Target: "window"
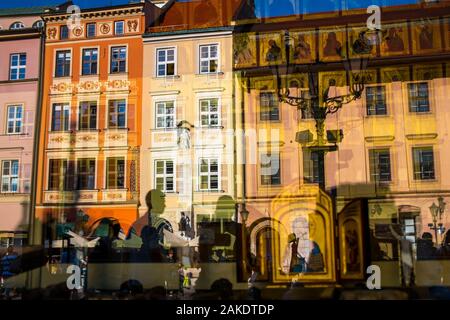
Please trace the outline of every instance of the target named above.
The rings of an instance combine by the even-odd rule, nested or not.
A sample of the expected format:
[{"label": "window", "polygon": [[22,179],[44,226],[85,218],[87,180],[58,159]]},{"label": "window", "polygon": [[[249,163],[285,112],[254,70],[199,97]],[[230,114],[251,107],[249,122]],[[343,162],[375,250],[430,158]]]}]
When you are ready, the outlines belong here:
[{"label": "window", "polygon": [[95,158],[89,158],[85,159],[77,159],[77,190],[93,190],[95,187]]},{"label": "window", "polygon": [[174,180],[175,182],[174,173],[174,162],[171,160],[156,160],[155,163],[155,184],[156,188],[164,192],[174,192]]},{"label": "window", "polygon": [[117,73],[126,72],[127,47],[112,47],[111,50],[111,59],[110,72],[113,73]]},{"label": "window", "polygon": [[52,116],[51,131],[68,131],[69,129],[70,109],[70,105],[68,104],[62,104],[56,103],[58,104],[53,104],[52,109]]},{"label": "window", "polygon": [[211,159],[201,158],[200,161],[199,176],[200,174],[199,181],[200,179],[199,188],[201,190],[219,190],[219,164],[218,159]]},{"label": "window", "polygon": [[112,158],[107,158],[107,189],[123,189],[125,185],[125,159],[122,157],[116,157]]},{"label": "window", "polygon": [[158,49],[157,52],[157,76],[159,77],[170,76],[174,76],[175,74],[175,48],[168,48],[166,49]]},{"label": "window", "polygon": [[375,86],[371,87],[366,87],[366,98],[367,114],[368,116],[377,115],[386,115],[387,113],[386,101],[385,90],[385,86]]},{"label": "window", "polygon": [[261,185],[280,185],[281,183],[280,157],[278,153],[266,153],[260,155],[260,171]]},{"label": "window", "polygon": [[120,35],[124,34],[124,21],[116,21],[114,24],[115,35]]},{"label": "window", "polygon": [[80,104],[79,115],[79,130],[93,130],[97,128],[97,103],[95,102],[83,102]]},{"label": "window", "polygon": [[218,126],[220,123],[219,98],[212,98],[210,99],[204,99],[200,100],[200,108],[201,126],[204,127]]},{"label": "window", "polygon": [[391,170],[390,153],[389,149],[373,149],[369,150],[370,172],[371,181],[378,183],[379,182],[387,182],[391,181]]},{"label": "window", "polygon": [[324,174],[322,171],[323,169],[323,155],[319,152],[304,148],[303,151],[303,177],[304,183],[323,184]]},{"label": "window", "polygon": [[82,64],[82,75],[93,75],[97,74],[98,64],[98,49],[96,48],[92,48],[90,49],[83,49]]},{"label": "window", "polygon": [[108,124],[108,128],[126,128],[126,101],[124,100],[113,100],[109,101],[109,108],[108,112],[109,116]]},{"label": "window", "polygon": [[18,21],[19,22],[14,22],[12,25],[11,23],[10,30],[16,30],[25,28],[24,24],[22,22]]},{"label": "window", "polygon": [[218,46],[219,45],[216,44],[212,45],[204,45],[200,46],[200,72],[201,74],[210,73],[216,73],[218,70]]},{"label": "window", "polygon": [[60,38],[61,40],[68,39],[69,37],[69,30],[67,25],[62,25],[60,28]]},{"label": "window", "polygon": [[430,112],[428,83],[424,82],[425,83],[409,83],[408,86],[409,106],[410,112],[414,112],[418,113],[425,112]]},{"label": "window", "polygon": [[260,120],[269,121],[276,121],[280,119],[279,116],[279,104],[274,92],[263,92],[261,93],[260,94],[260,109],[261,107],[260,116]]},{"label": "window", "polygon": [[32,27],[36,29],[40,29],[44,27],[44,21],[40,20],[35,22],[34,22]]},{"label": "window", "polygon": [[86,26],[86,37],[95,37],[96,35],[96,24],[94,23],[88,23]]},{"label": "window", "polygon": [[434,161],[433,148],[431,147],[418,147],[413,149],[413,156],[414,178],[416,180],[430,180],[435,179]]},{"label": "window", "polygon": [[2,161],[2,184],[1,191],[4,192],[18,192],[19,186],[19,161],[17,160],[4,160],[6,161]]},{"label": "window", "polygon": [[407,240],[414,245],[416,244],[416,228],[415,219],[412,217],[408,217],[410,218],[403,218],[402,221],[403,233],[404,231],[405,239]]},{"label": "window", "polygon": [[48,189],[51,191],[59,191],[63,190],[67,191],[72,189],[70,183],[72,181],[72,177],[69,170],[68,165],[68,161],[65,159],[49,159],[49,176]]},{"label": "window", "polygon": [[156,105],[156,128],[174,128],[175,126],[175,111],[174,102],[172,101],[166,101],[164,102],[157,102]]},{"label": "window", "polygon": [[58,77],[66,77],[70,76],[71,58],[71,51],[69,50],[64,50],[62,51],[57,51],[56,54],[56,66],[55,70],[56,70],[55,76]]},{"label": "window", "polygon": [[10,134],[14,134],[21,133],[22,129],[23,115],[23,109],[22,105],[12,105],[7,107],[7,133]]},{"label": "window", "polygon": [[10,57],[10,80],[18,80],[25,79],[26,73],[26,56],[25,52],[20,54],[12,54]]}]

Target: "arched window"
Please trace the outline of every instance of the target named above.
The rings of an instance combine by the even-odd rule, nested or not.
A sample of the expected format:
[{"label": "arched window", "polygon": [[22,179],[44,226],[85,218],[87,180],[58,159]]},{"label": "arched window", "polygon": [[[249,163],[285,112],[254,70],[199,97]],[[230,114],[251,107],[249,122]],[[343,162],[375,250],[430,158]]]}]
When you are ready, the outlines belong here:
[{"label": "arched window", "polygon": [[25,28],[24,24],[22,22],[18,21],[16,23],[15,21],[12,25],[11,23],[10,30],[16,30]]},{"label": "arched window", "polygon": [[44,21],[40,20],[39,20],[35,22],[34,22],[32,27],[36,29],[39,29],[44,27]]}]

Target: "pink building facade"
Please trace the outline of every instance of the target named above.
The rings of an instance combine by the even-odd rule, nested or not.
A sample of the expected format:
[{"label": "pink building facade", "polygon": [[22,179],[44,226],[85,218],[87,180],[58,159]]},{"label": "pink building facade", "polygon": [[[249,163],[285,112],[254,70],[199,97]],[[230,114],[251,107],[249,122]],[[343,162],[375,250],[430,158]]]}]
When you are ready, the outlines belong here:
[{"label": "pink building facade", "polygon": [[29,223],[30,195],[31,188],[35,122],[37,108],[39,101],[39,82],[41,46],[41,19],[38,15],[32,16],[27,15],[10,17],[2,17],[0,12],[0,171],[0,251],[11,244],[17,247],[27,243]]}]

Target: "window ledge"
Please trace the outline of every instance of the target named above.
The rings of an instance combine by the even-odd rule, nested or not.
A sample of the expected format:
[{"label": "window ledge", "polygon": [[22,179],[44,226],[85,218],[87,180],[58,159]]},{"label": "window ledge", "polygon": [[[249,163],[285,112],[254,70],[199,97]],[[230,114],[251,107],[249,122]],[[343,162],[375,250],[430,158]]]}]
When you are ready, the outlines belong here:
[{"label": "window ledge", "polygon": [[79,129],[74,132],[76,133],[92,133],[99,132],[102,130],[100,129]]},{"label": "window ledge", "polygon": [[107,131],[130,131],[130,128],[126,127],[127,128],[107,128],[99,129],[100,132],[100,130]]},{"label": "window ledge", "polygon": [[223,190],[201,190],[199,189],[194,192],[201,193],[225,193],[225,191]]},{"label": "window ledge", "polygon": [[171,75],[167,76],[157,76],[153,77],[153,79],[158,80],[178,80],[182,77],[179,75]]},{"label": "window ledge", "polygon": [[73,130],[59,131],[55,131],[51,130],[50,129],[49,134],[61,134],[65,133],[66,134],[71,134],[75,132]]},{"label": "window ledge", "polygon": [[0,134],[0,136],[28,136],[31,134],[27,133],[7,133],[3,134]]}]

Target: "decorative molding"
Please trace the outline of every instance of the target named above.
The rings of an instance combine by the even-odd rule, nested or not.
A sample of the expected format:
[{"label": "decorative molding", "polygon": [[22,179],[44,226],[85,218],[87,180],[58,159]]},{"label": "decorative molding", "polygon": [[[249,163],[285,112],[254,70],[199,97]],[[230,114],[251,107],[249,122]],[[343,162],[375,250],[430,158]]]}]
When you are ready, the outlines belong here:
[{"label": "decorative molding", "polygon": [[366,142],[377,142],[388,141],[392,141],[396,138],[393,136],[367,136],[369,137],[365,137]]},{"label": "decorative molding", "polygon": [[418,140],[433,139],[437,138],[438,134],[436,133],[429,133],[427,134],[407,134],[406,137],[409,140]]}]

